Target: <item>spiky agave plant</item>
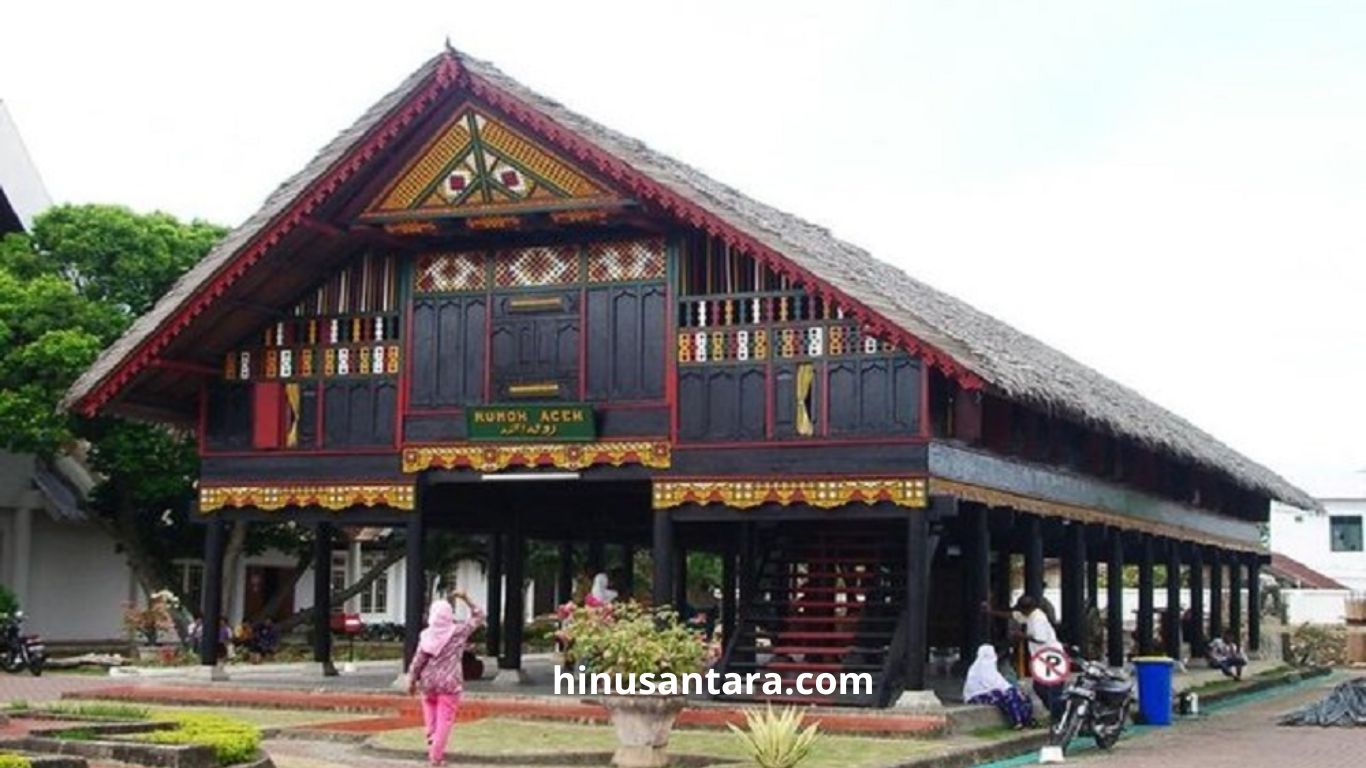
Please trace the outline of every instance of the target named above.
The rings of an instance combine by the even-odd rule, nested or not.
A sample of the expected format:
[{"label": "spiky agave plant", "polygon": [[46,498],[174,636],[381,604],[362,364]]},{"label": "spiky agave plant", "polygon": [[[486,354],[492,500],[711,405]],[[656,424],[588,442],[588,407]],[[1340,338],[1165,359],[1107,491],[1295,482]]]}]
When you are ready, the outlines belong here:
[{"label": "spiky agave plant", "polygon": [[795,707],[789,705],[776,713],[770,703],[764,710],[754,709],[745,709],[746,729],[742,729],[733,724],[727,724],[740,741],[743,748],[760,768],[793,768],[807,757],[818,734],[818,724],[813,724],[803,729],[804,715]]}]

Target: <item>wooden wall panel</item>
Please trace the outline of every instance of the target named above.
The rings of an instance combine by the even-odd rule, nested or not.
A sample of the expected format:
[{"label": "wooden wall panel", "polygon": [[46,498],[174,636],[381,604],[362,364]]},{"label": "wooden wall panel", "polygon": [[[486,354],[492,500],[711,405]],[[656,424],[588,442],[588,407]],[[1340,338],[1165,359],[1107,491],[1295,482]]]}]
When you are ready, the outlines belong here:
[{"label": "wooden wall panel", "polygon": [[248,383],[214,381],[209,384],[205,445],[208,450],[248,450],[251,446],[252,406],[251,387]]},{"label": "wooden wall panel", "polygon": [[486,298],[481,295],[419,299],[414,302],[410,397],[410,404],[417,408],[445,407],[482,402],[484,383],[484,350],[486,331]]},{"label": "wooden wall panel", "polygon": [[680,372],[680,437],[687,440],[730,440],[743,441],[762,440],[765,436],[765,418],[766,374],[763,366],[718,365],[690,367]]},{"label": "wooden wall panel", "polygon": [[642,285],[612,285],[590,289],[587,295],[587,397],[591,400],[649,400],[663,398],[666,339],[665,291],[661,284]]},{"label": "wooden wall panel", "polygon": [[397,385],[393,379],[375,379],[335,380],[327,382],[324,391],[324,448],[334,449],[357,447],[380,447],[393,445],[397,400]]}]

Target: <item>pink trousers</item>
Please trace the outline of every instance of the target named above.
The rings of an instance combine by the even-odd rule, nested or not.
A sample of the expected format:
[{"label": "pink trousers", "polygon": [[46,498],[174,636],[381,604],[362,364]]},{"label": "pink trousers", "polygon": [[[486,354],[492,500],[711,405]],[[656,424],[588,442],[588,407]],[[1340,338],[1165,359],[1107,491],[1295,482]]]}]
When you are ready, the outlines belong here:
[{"label": "pink trousers", "polygon": [[429,761],[434,764],[443,761],[450,732],[454,724],[460,700],[460,694],[424,694],[421,698],[425,729],[429,747],[428,751]]}]

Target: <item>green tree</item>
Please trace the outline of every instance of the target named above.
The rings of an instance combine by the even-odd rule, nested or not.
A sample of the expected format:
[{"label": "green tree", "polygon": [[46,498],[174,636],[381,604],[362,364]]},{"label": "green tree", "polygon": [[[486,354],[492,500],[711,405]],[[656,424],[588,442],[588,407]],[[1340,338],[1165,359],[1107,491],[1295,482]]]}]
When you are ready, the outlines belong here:
[{"label": "green tree", "polygon": [[193,545],[199,534],[184,523],[198,464],[192,436],[166,428],[105,417],[90,420],[57,410],[58,401],[77,376],[144,311],[226,231],[222,227],[198,221],[183,224],[165,213],[138,214],[120,206],[71,205],[52,208],[37,219],[32,234],[9,235],[0,241],[0,446],[46,458],[74,446],[78,439],[88,441],[90,467],[103,478],[88,500],[88,509],[126,554],[140,585],[149,592],[172,586],[171,559]]}]

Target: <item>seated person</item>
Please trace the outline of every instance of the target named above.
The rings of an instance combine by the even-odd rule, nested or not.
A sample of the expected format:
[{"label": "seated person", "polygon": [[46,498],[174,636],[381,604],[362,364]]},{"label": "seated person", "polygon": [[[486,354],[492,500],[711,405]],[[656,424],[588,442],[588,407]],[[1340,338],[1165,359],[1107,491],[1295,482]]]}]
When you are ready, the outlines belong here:
[{"label": "seated person", "polygon": [[1226,675],[1236,680],[1241,680],[1243,668],[1247,665],[1248,661],[1240,646],[1231,636],[1226,635],[1222,637],[1217,637],[1210,642],[1207,649],[1207,657],[1210,667],[1218,669]]},{"label": "seated person", "polygon": [[1002,675],[998,668],[998,658],[995,648],[989,644],[983,644],[978,649],[976,659],[968,671],[963,690],[963,698],[966,703],[994,705],[1003,713],[1014,729],[1021,729],[1033,722],[1032,704],[1028,698]]}]

